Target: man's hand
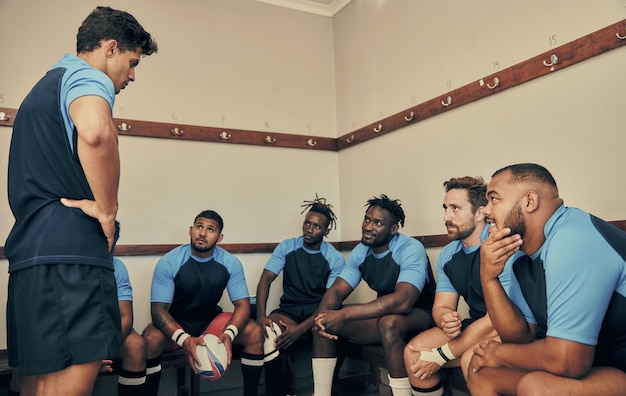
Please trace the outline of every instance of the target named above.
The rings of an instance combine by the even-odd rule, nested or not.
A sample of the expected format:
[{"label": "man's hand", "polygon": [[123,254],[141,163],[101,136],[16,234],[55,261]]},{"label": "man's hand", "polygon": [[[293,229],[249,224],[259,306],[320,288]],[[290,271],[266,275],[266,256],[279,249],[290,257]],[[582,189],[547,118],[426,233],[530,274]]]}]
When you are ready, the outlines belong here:
[{"label": "man's hand", "polygon": [[280,325],[284,328],[281,335],[278,336],[275,341],[277,349],[285,349],[289,347],[295,343],[301,336],[304,332],[299,326],[295,325],[290,325],[285,323],[281,320],[279,320]]},{"label": "man's hand", "polygon": [[99,371],[102,372],[112,372],[113,370],[112,366],[113,362],[113,361],[109,359],[106,359],[101,361],[101,366]]},{"label": "man's hand", "polygon": [[440,370],[441,366],[435,362],[428,361],[422,360],[418,358],[418,352],[421,356],[421,352],[430,352],[430,349],[421,349],[411,344],[407,344],[408,348],[412,351],[415,358],[414,360],[407,369],[408,373],[421,380],[424,380],[428,378],[433,374]]},{"label": "man's hand", "polygon": [[338,340],[338,336],[331,333],[327,318],[330,312],[337,312],[335,311],[321,311],[315,318],[315,330],[317,330],[320,336],[333,340]]},{"label": "man's hand", "polygon": [[478,372],[481,368],[486,367],[499,367],[503,365],[498,362],[496,356],[496,352],[497,348],[502,344],[495,340],[487,340],[479,343],[479,344],[474,350],[474,355],[470,363],[470,370],[473,372]]},{"label": "man's hand", "polygon": [[184,340],[182,348],[187,356],[189,364],[194,373],[198,375],[198,370],[195,364],[202,364],[198,357],[196,351],[197,346],[200,345],[204,346],[205,345],[204,341],[202,337],[195,337],[191,336]]},{"label": "man's hand", "polygon": [[113,248],[115,231],[115,218],[109,218],[100,214],[96,201],[84,199],[82,200],[76,200],[65,198],[61,198],[60,201],[63,205],[67,207],[80,209],[84,213],[89,216],[98,220],[107,239],[108,247],[109,252]]},{"label": "man's hand", "polygon": [[218,342],[223,344],[226,348],[228,359],[227,358],[228,366],[230,366],[232,357],[232,342],[230,336],[226,333],[222,333],[218,338]]},{"label": "man's hand", "polygon": [[462,323],[461,322],[461,315],[457,312],[450,312],[443,315],[441,319],[441,328],[446,335],[451,339],[456,338],[461,332]]},{"label": "man's hand", "polygon": [[499,230],[493,224],[489,229],[489,236],[483,243],[480,248],[480,274],[482,280],[494,280],[501,274],[508,259],[519,250],[523,242],[519,234],[509,235],[512,229],[506,228]]}]

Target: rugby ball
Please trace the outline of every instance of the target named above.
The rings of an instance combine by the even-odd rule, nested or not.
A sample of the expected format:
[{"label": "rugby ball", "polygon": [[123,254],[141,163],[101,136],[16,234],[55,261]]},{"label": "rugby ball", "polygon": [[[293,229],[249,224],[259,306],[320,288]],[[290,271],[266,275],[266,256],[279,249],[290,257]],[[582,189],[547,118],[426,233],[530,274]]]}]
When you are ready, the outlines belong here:
[{"label": "rugby ball", "polygon": [[228,367],[228,356],[226,348],[224,344],[218,342],[218,337],[212,334],[204,334],[202,337],[206,345],[197,345],[196,349],[196,353],[201,364],[196,363],[196,367],[201,378],[212,381],[215,381],[222,377]]},{"label": "rugby ball", "polygon": [[278,336],[282,334],[281,328],[276,322],[272,322],[273,328],[268,327],[270,326],[265,326],[266,333],[266,337],[264,343],[264,362],[268,362],[274,359],[278,356],[280,352],[275,346],[275,341]]}]

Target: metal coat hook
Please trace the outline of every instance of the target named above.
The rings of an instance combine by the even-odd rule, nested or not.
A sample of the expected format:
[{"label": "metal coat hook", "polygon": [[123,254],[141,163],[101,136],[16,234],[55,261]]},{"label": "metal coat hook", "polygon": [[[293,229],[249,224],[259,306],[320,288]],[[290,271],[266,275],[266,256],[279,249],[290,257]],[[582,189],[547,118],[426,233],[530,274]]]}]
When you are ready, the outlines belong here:
[{"label": "metal coat hook", "polygon": [[452,101],[452,97],[450,96],[448,96],[444,102],[442,99],[441,104],[445,107],[449,107],[447,106],[451,105]]},{"label": "metal coat hook", "polygon": [[405,115],[404,117],[405,121],[409,122],[413,120],[414,116],[414,112],[412,110],[408,116]]},{"label": "metal coat hook", "polygon": [[9,115],[3,112],[0,112],[0,121],[9,121],[10,117]]},{"label": "metal coat hook", "polygon": [[347,139],[346,137],[346,142],[349,143],[349,144],[354,142],[355,138],[354,134],[350,135]]},{"label": "metal coat hook", "polygon": [[616,33],[616,37],[621,40],[622,40],[626,39],[626,36],[622,36],[618,33],[620,32]]},{"label": "metal coat hook", "polygon": [[185,133],[184,132],[183,130],[178,128],[179,127],[176,127],[171,130],[171,134],[175,136],[181,136]]},{"label": "metal coat hook", "polygon": [[552,54],[550,57],[550,63],[549,63],[544,60],[543,63],[546,67],[550,67],[556,65],[558,62],[558,57],[556,54]]},{"label": "metal coat hook", "polygon": [[377,133],[381,132],[383,127],[382,124],[379,123],[378,126],[373,129],[373,132],[376,133]]},{"label": "metal coat hook", "polygon": [[123,131],[125,132],[130,131],[131,127],[132,126],[123,122],[119,125],[118,124],[118,129],[119,131]]},{"label": "metal coat hook", "polygon": [[267,137],[266,135],[265,142],[268,144],[274,144],[276,141],[276,139],[271,137],[269,134]]},{"label": "metal coat hook", "polygon": [[219,138],[222,140],[229,140],[231,138],[231,134],[225,131],[224,131],[220,133]]},{"label": "metal coat hook", "polygon": [[499,84],[500,82],[498,77],[494,77],[493,80],[493,85],[491,85],[488,83],[487,82],[487,87],[490,89],[494,89],[499,86]]},{"label": "metal coat hook", "polygon": [[308,139],[306,142],[307,146],[311,147],[315,147],[317,145],[317,141],[312,139]]}]

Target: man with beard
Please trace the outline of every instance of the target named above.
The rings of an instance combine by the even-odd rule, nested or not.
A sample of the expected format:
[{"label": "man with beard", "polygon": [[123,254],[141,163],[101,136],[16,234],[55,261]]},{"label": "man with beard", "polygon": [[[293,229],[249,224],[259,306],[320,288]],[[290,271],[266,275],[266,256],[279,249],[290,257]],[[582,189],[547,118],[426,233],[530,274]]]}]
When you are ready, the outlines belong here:
[{"label": "man with beard", "polygon": [[[314,201],[305,201],[303,212],[309,209],[302,225],[302,236],[284,240],[277,246],[264,269],[257,287],[257,321],[270,336],[275,326],[280,326],[280,333],[272,344],[270,350],[265,350],[266,358],[265,366],[269,375],[268,385],[275,396],[295,395],[295,357],[293,345],[301,336],[308,333],[313,326],[314,320],[313,315],[324,293],[337,277],[345,262],[343,256],[330,243],[323,241],[335,224],[336,218],[331,205],[326,203],[325,199],[316,197]],[[266,308],[270,285],[283,270],[283,294],[278,308],[266,316]],[[269,337],[268,342],[272,341],[275,337]]]},{"label": "man with beard", "polygon": [[[384,194],[366,201],[367,208],[362,224],[362,240],[351,252],[341,273],[322,298],[315,319],[312,362],[315,396],[330,396],[336,363],[336,342],[340,336],[359,344],[382,344],[386,364],[389,374],[389,384],[394,395],[411,395],[411,390],[403,360],[403,351],[408,338],[432,326],[431,312],[435,287],[434,277],[423,245],[415,239],[398,232],[400,226],[404,226],[405,215],[399,201],[390,199]],[[377,298],[369,303],[342,305],[344,301],[357,286],[364,279],[377,294]]]},{"label": "man with beard", "polygon": [[[453,178],[443,183],[446,191],[443,206],[448,238],[452,241],[441,249],[437,265],[437,286],[432,313],[436,326],[419,334],[410,341],[404,351],[405,364],[413,390],[413,395],[439,396],[444,394],[441,377],[438,372],[441,367],[459,367],[461,363],[461,356],[474,345],[483,340],[498,336],[488,317],[480,282],[480,245],[487,238],[488,232],[483,211],[487,203],[486,194],[486,185],[481,177],[467,177]],[[461,315],[457,312],[460,295],[464,298],[469,307],[469,318],[461,320]],[[500,275],[500,281],[506,290],[510,274],[510,264]],[[469,362],[467,357],[463,363],[464,372]]]},{"label": "man with beard", "polygon": [[[493,229],[481,249],[481,281],[489,315],[503,342],[487,341],[480,343],[470,364],[468,384],[472,394],[488,395],[505,394],[534,395],[623,395],[626,386],[626,233],[602,220],[577,208],[566,207],[559,195],[555,180],[544,167],[534,164],[519,164],[506,167],[494,173],[488,188],[488,204],[484,212]],[[514,262],[508,299],[498,279],[506,260],[520,247],[528,255]]]},{"label": "man with beard", "polygon": [[[189,230],[190,242],[175,248],[163,256],[155,267],[151,290],[151,309],[152,321],[142,333],[146,343],[146,366],[148,395],[157,395],[161,373],[160,356],[162,352],[180,348],[184,349],[192,370],[197,373],[196,363],[200,363],[196,353],[196,345],[205,345],[201,335],[205,333],[215,334],[227,349],[229,365],[232,354],[232,344],[240,344],[244,347],[241,362],[245,396],[257,395],[260,376],[263,366],[263,333],[260,325],[250,319],[250,306],[248,289],[241,262],[236,257],[216,245],[222,240],[223,220],[219,214],[211,210],[206,210],[197,215]],[[217,305],[225,288],[234,306],[234,312],[226,313]]]}]

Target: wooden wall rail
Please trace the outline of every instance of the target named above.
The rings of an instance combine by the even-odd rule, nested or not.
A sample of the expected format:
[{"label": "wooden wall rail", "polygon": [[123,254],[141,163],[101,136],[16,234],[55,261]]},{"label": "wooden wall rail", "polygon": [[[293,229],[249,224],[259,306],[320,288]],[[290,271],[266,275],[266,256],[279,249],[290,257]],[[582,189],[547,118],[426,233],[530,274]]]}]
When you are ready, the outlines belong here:
[{"label": "wooden wall rail", "polygon": [[[142,245],[118,245],[115,252],[116,256],[149,256],[154,255],[159,256],[164,254],[181,244],[144,244]],[[222,244],[218,245],[234,254],[253,253],[271,253],[277,245],[277,243],[246,243],[242,244]],[[418,240],[427,248],[442,247],[449,242],[446,234],[435,235],[413,236]],[[358,241],[345,241],[341,242],[331,242],[339,251],[349,251],[360,242]],[[626,220],[618,220],[609,222],[622,230],[626,232]],[[0,259],[6,259],[4,252],[4,247],[0,245]]]},{"label": "wooden wall rail", "polygon": [[[626,43],[626,19],[514,65],[405,110],[343,135],[336,139],[331,138],[278,133],[165,123],[116,118],[115,122],[121,135],[189,140],[276,147],[337,151],[348,148],[407,126],[524,83],[533,79],[547,75],[597,55],[622,46]],[[17,110],[0,107],[0,126],[12,126]]]}]

